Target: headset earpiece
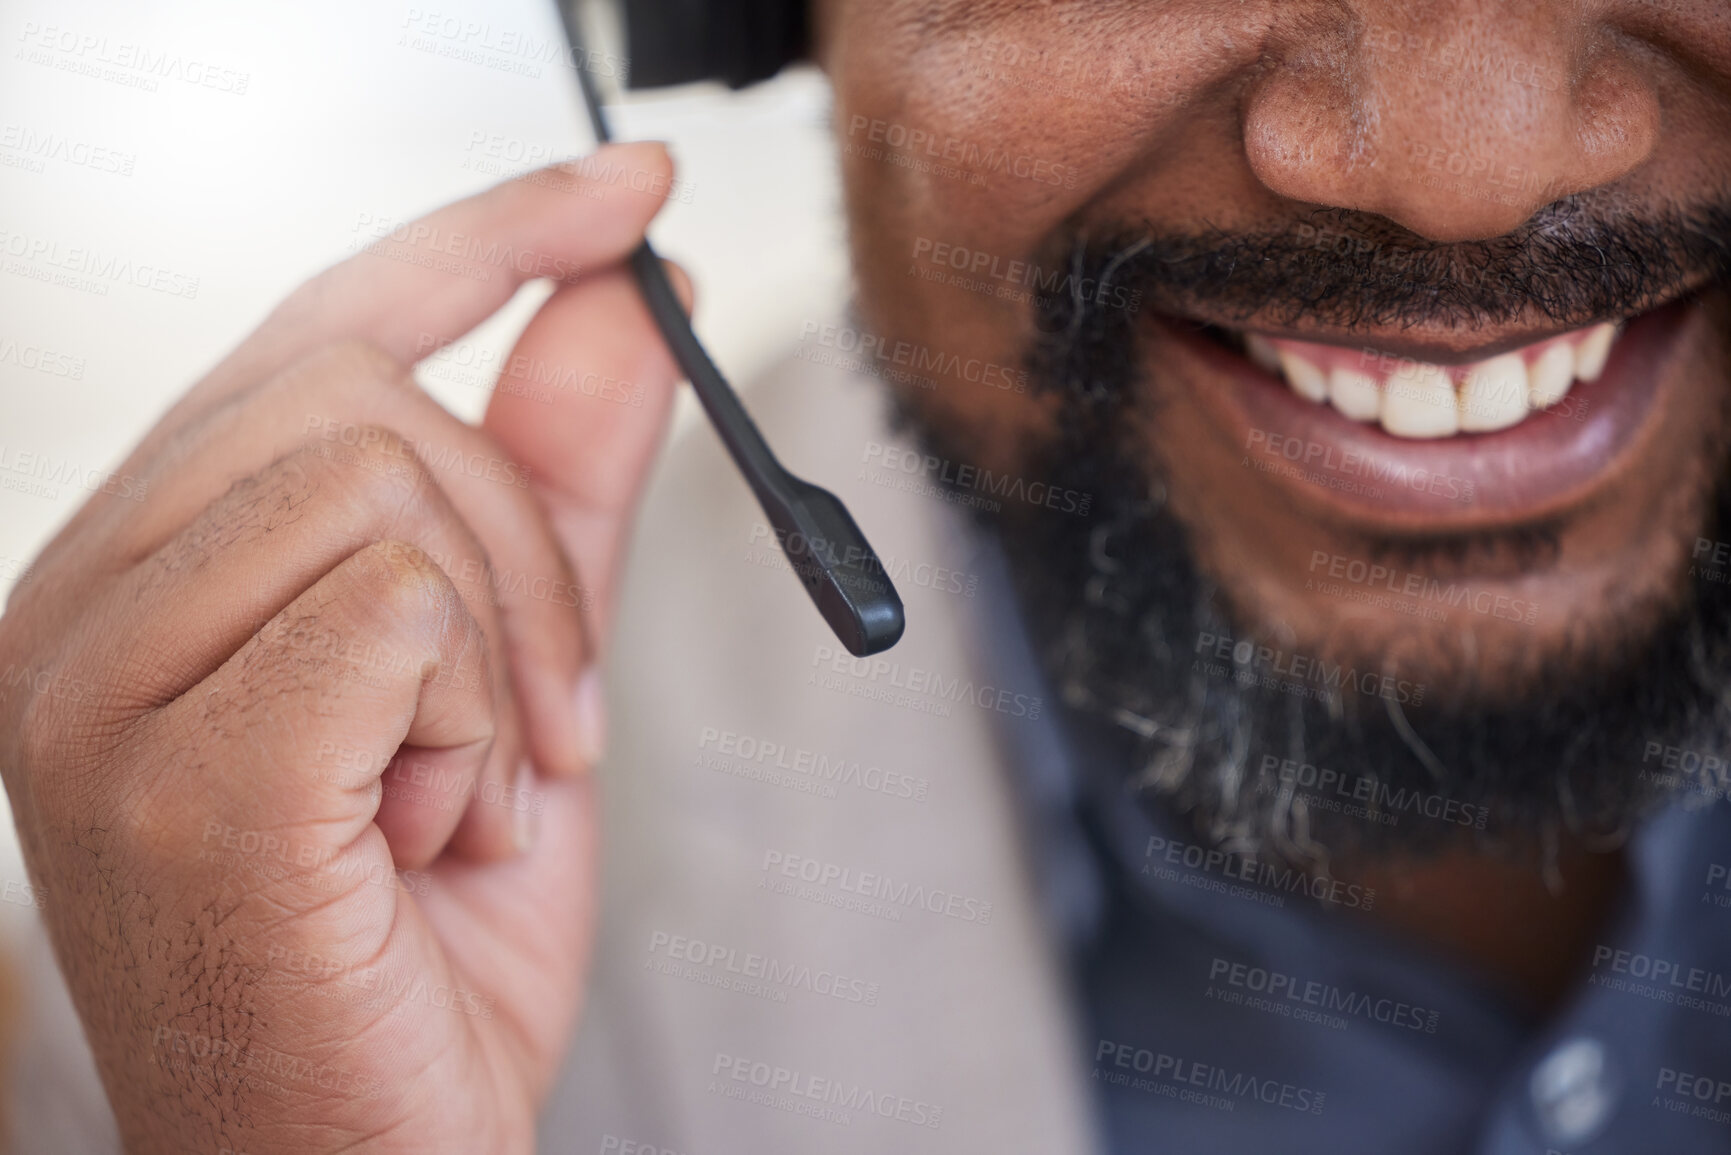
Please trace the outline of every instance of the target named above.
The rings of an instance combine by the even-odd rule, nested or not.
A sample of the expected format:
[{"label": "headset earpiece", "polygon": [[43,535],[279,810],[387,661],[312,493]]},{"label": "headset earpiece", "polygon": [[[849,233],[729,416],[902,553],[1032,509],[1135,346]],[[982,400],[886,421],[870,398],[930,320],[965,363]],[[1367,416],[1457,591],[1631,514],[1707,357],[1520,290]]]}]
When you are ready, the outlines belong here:
[{"label": "headset earpiece", "polygon": [[808,47],[807,0],[624,0],[630,65],[629,80],[631,88],[649,88],[706,80],[719,80],[736,89],[768,78],[804,55]]}]

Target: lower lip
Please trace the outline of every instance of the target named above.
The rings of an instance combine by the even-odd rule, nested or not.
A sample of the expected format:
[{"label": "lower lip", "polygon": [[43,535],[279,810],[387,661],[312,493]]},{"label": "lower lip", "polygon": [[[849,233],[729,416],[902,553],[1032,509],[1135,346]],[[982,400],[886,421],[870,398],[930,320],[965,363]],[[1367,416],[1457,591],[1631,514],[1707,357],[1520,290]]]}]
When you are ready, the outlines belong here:
[{"label": "lower lip", "polygon": [[1394,531],[1487,530],[1554,518],[1585,503],[1646,457],[1676,377],[1674,362],[1686,322],[1698,306],[1683,301],[1633,319],[1613,347],[1605,370],[1596,382],[1576,382],[1566,399],[1507,430],[1428,441],[1395,438],[1375,424],[1351,421],[1327,405],[1300,398],[1279,380],[1181,322],[1155,318],[1162,337],[1201,363],[1201,370],[1220,387],[1200,390],[1196,401],[1233,445],[1232,452],[1259,467],[1259,473],[1316,513]]}]

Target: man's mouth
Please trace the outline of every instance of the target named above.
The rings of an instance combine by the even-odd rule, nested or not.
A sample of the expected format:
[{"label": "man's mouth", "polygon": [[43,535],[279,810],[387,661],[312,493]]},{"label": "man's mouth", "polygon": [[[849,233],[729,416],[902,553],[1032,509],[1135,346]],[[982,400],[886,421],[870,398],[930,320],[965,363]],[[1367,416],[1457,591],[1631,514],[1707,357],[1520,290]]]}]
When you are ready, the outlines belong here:
[{"label": "man's mouth", "polygon": [[1246,356],[1264,370],[1283,379],[1293,393],[1359,422],[1376,423],[1390,436],[1415,439],[1433,439],[1506,430],[1559,403],[1577,381],[1596,382],[1603,374],[1620,326],[1606,322],[1467,363],[1447,365],[1364,346],[1355,348],[1246,333],[1242,335]]},{"label": "man's mouth", "polygon": [[1313,514],[1388,532],[1479,531],[1531,523],[1575,508],[1628,469],[1651,460],[1668,407],[1664,401],[1684,374],[1678,356],[1698,335],[1699,301],[1687,300],[1619,321],[1547,334],[1481,334],[1482,341],[1460,332],[1435,335],[1425,344],[1401,332],[1380,340],[1341,333],[1277,334],[1154,316],[1154,326],[1203,383],[1195,398],[1227,439],[1227,449]]}]

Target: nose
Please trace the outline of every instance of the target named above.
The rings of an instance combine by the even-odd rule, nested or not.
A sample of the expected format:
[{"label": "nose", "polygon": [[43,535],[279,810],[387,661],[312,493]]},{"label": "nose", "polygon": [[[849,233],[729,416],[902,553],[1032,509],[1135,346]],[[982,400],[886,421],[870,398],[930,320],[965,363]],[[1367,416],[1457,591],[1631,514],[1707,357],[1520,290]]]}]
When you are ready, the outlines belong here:
[{"label": "nose", "polygon": [[1274,192],[1300,202],[1377,213],[1439,243],[1482,239],[1508,233],[1547,203],[1615,181],[1640,166],[1656,146],[1660,112],[1656,89],[1627,48],[1582,13],[1588,6],[1553,0],[1450,0],[1359,2],[1330,9],[1335,15],[1271,33],[1267,51],[1273,65],[1248,93],[1243,122],[1247,158],[1258,179]]}]

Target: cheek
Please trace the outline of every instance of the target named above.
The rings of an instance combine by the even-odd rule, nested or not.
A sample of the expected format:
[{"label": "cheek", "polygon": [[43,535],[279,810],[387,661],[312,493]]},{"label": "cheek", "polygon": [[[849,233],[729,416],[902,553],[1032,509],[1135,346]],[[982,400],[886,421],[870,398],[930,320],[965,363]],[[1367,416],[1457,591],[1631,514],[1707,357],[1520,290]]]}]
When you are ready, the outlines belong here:
[{"label": "cheek", "polygon": [[[840,4],[830,15],[827,66],[835,89],[834,129],[844,180],[859,309],[874,330],[949,354],[1018,366],[1034,335],[1032,300],[1036,286],[1061,281],[1068,262],[1042,257],[1061,228],[1088,213],[1123,217],[1140,209],[1117,203],[1122,189],[1138,187],[1180,150],[1172,145],[1197,128],[1196,96],[1254,52],[1255,36],[1227,35],[1218,6],[1201,3],[1099,0],[1033,5],[927,2]],[[1032,408],[1025,398],[981,396],[967,382],[937,375],[940,388],[911,399],[925,409],[994,424],[993,439],[1030,427]],[[1161,171],[1162,188],[1180,189],[1188,174]]]},{"label": "cheek", "polygon": [[[847,47],[829,61],[836,94],[834,128],[846,195],[859,309],[870,327],[890,341],[906,340],[946,367],[969,363],[998,365],[997,380],[1018,373],[1032,337],[1032,287],[1039,275],[1033,255],[1056,227],[1088,201],[1096,176],[1088,134],[1101,126],[1063,87],[1017,85],[1031,65],[1019,46],[1038,43],[1041,34],[1028,19],[985,13],[952,31],[924,35],[910,31],[896,6],[859,6],[846,12],[836,39]],[[983,460],[1003,462],[1041,424],[1040,409],[1026,392],[995,388],[942,369],[924,375],[936,388],[897,387],[923,414],[965,434]]]},{"label": "cheek", "polygon": [[837,101],[835,127],[856,227],[867,224],[877,233],[871,244],[911,248],[911,238],[921,234],[1011,260],[1028,259],[1057,227],[1165,154],[1160,143],[1188,130],[1200,93],[1255,55],[1253,36],[1228,34],[1219,11],[1198,3],[1105,3],[1024,6],[942,3],[922,5],[915,18],[907,5],[854,5],[842,14],[829,63]]}]

